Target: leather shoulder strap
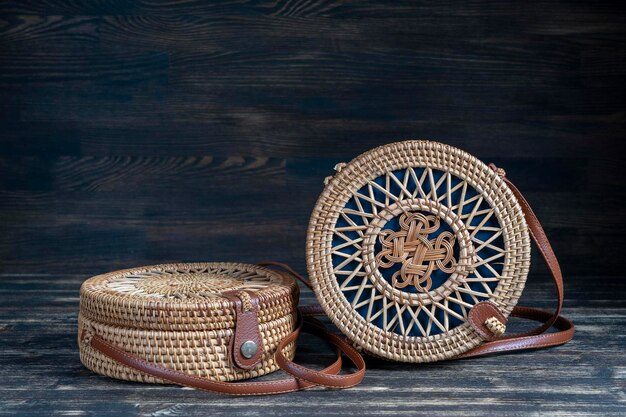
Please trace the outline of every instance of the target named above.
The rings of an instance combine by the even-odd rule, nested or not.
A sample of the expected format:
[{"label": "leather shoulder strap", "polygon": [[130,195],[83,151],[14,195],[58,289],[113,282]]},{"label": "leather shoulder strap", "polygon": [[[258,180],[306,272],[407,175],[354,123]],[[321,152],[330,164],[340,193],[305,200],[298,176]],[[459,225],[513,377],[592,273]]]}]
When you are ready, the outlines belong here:
[{"label": "leather shoulder strap", "polygon": [[[90,340],[82,340],[93,348],[109,358],[140,372],[172,383],[202,390],[227,394],[244,396],[274,394],[292,392],[320,385],[332,388],[347,388],[359,384],[365,375],[365,363],[360,353],[344,340],[328,331],[319,321],[311,318],[305,318],[299,311],[296,329],[284,339],[278,346],[275,358],[279,366],[293,377],[284,379],[254,382],[223,382],[199,377],[165,367],[148,361],[125,351],[119,347],[106,341],[97,335],[90,336]],[[306,331],[322,338],[334,346],[336,350],[336,359],[331,365],[320,371],[307,368],[286,359],[282,351],[288,344],[297,339],[302,330]],[[354,373],[338,375],[342,368],[342,352],[354,363],[357,369]]]},{"label": "leather shoulder strap", "polygon": [[[560,345],[566,343],[572,339],[575,329],[573,323],[560,315],[564,297],[563,278],[559,263],[540,222],[527,201],[515,185],[506,178],[504,170],[498,168],[493,164],[488,165],[504,180],[521,206],[531,236],[547,265],[551,275],[556,291],[557,304],[554,312],[550,313],[539,309],[518,306],[514,308],[511,315],[513,316],[542,322],[540,326],[527,332],[498,337],[493,341],[487,342],[459,356],[459,358],[483,355],[498,352],[532,349]],[[553,326],[557,328],[557,332],[542,334]]]}]

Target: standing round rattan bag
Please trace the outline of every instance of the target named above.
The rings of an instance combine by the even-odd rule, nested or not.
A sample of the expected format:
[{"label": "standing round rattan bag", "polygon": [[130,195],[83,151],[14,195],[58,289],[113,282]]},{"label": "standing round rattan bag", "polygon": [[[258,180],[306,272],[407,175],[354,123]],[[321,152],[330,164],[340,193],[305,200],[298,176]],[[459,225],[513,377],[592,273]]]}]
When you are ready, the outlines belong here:
[{"label": "standing round rattan bag", "polygon": [[[559,316],[563,294],[562,278],[558,263],[539,223],[521,194],[505,177],[503,170],[490,166],[461,150],[433,141],[402,141],[370,150],[346,164],[337,164],[335,176],[325,179],[326,186],[312,213],[307,237],[307,259],[309,276],[318,300],[331,320],[358,347],[378,357],[405,362],[426,362],[501,351],[563,344],[571,338],[574,330],[570,322]],[[557,289],[558,306],[555,314],[515,306],[524,288],[530,264],[530,237],[535,239],[551,270]],[[544,322],[539,328],[522,334],[503,336],[509,314]],[[561,332],[538,335],[555,324]]]},{"label": "standing round rattan bag", "polygon": [[[85,366],[97,373],[119,379],[152,383],[173,383],[211,391],[239,395],[273,394],[293,391],[318,385],[344,389],[361,381],[364,371],[364,363],[358,352],[340,338],[326,331],[320,323],[310,318],[304,319],[298,307],[299,289],[293,278],[288,274],[257,265],[233,263],[187,263],[158,265],[117,271],[93,277],[82,283],[80,294],[79,335],[80,359]],[[337,357],[334,363],[322,371],[312,370],[293,363],[297,339],[302,327],[324,339],[337,347]],[[292,378],[259,382],[229,383],[270,373],[279,369],[286,371]],[[359,368],[356,373],[337,375],[341,369],[341,352],[345,353]]]}]

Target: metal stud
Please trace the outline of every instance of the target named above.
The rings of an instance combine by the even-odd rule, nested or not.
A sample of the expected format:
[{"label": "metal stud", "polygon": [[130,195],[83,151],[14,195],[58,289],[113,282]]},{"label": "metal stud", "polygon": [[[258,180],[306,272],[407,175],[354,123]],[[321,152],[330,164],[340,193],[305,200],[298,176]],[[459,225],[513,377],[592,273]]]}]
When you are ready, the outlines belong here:
[{"label": "metal stud", "polygon": [[250,340],[248,340],[242,344],[240,349],[241,353],[246,359],[250,359],[251,358],[256,354],[257,350],[257,345],[254,341]]}]

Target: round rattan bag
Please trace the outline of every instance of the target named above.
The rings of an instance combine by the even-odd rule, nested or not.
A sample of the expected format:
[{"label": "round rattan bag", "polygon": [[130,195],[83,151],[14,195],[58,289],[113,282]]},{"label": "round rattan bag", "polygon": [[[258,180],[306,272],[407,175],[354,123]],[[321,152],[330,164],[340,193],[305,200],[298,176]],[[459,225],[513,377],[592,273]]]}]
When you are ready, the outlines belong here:
[{"label": "round rattan bag", "polygon": [[[199,377],[217,381],[235,381],[267,374],[278,369],[274,354],[279,343],[293,331],[297,318],[298,286],[290,276],[264,267],[234,263],[183,263],[159,265],[122,270],[93,277],[83,283],[80,293],[79,336],[80,359],[86,367],[100,374],[120,379],[156,383],[167,382],[122,364],[94,347],[92,339],[95,335],[106,343],[113,345],[124,355],[132,355],[136,360]],[[236,329],[240,328],[251,341],[235,347],[237,355],[232,355]],[[282,351],[288,359],[294,358],[295,340]],[[254,312],[254,320],[250,321],[239,309]],[[239,317],[251,323],[250,331],[246,330],[245,323],[237,325]],[[233,363],[233,357],[239,357],[239,363]]]},{"label": "round rattan bag", "polygon": [[[468,315],[473,306],[482,301],[493,303],[505,318],[510,314],[523,290],[530,263],[530,244],[528,230],[521,207],[502,177],[487,165],[469,154],[453,147],[430,141],[402,141],[370,150],[346,164],[337,164],[335,177],[327,178],[326,186],[313,211],[308,231],[307,246],[308,272],[319,302],[332,321],[355,345],[376,356],[404,362],[427,362],[455,357],[479,345],[485,339],[468,322]],[[491,323],[494,333],[500,333],[502,323],[496,320]]]}]

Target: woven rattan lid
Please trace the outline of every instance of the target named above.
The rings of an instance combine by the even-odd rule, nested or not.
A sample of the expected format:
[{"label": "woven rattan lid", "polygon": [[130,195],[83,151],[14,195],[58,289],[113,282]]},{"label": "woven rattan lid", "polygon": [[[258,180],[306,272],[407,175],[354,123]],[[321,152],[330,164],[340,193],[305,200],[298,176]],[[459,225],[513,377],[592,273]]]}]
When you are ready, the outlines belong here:
[{"label": "woven rattan lid", "polygon": [[376,148],[359,156],[347,164],[338,164],[334,178],[330,178],[312,213],[307,240],[307,258],[309,275],[319,301],[332,321],[357,345],[379,357],[408,362],[425,362],[453,357],[478,345],[483,340],[466,320],[469,310],[480,301],[490,300],[508,317],[522,292],[530,263],[529,235],[521,208],[508,187],[498,173],[476,158],[456,148],[430,141],[404,141]]},{"label": "woven rattan lid", "polygon": [[203,330],[232,328],[235,324],[235,305],[221,294],[227,291],[244,290],[255,291],[259,301],[259,323],[271,321],[292,313],[298,304],[298,286],[290,276],[259,266],[234,263],[181,263],[159,265],[128,269],[95,276],[85,281],[81,287],[80,296],[80,309],[85,318],[102,323],[133,328],[163,330]]}]

